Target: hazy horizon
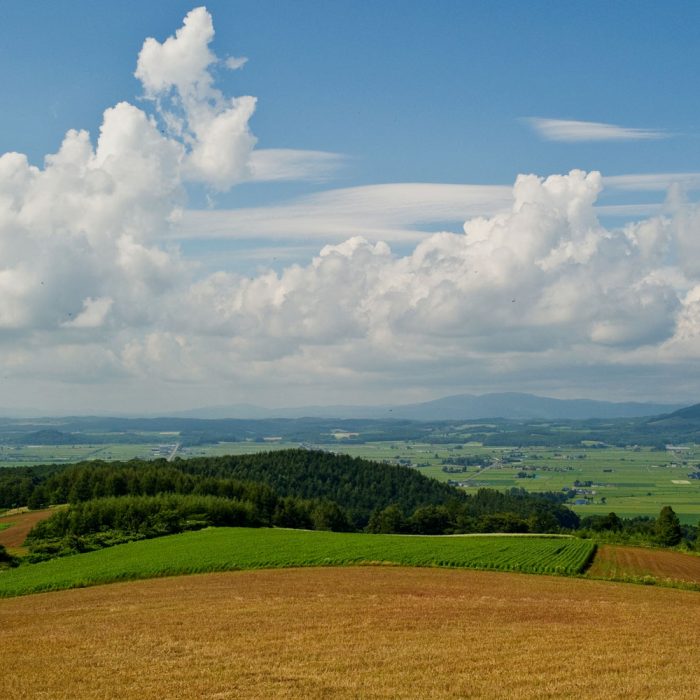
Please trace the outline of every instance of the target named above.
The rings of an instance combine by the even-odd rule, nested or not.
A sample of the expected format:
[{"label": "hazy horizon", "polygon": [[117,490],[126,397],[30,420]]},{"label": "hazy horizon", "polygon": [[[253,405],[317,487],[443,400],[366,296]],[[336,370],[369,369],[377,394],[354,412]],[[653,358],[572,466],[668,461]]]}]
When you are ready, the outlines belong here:
[{"label": "hazy horizon", "polygon": [[[573,404],[590,402],[599,405],[603,411],[599,417],[615,417],[602,409],[616,406],[625,407],[633,406],[650,407],[650,411],[621,412],[616,417],[643,416],[675,411],[690,404],[659,402],[609,402],[583,398],[559,399],[555,397],[516,392],[501,392],[481,394],[458,394],[436,397],[422,402],[404,403],[347,404],[343,403],[309,404],[281,404],[272,406],[252,403],[238,403],[192,406],[188,408],[149,412],[145,411],[131,411],[87,410],[83,412],[58,411],[48,412],[36,407],[28,407],[19,411],[0,405],[0,418],[12,420],[57,419],[72,417],[153,418],[160,417],[180,417],[214,419],[226,418],[260,420],[284,417],[290,418],[311,417],[374,419],[391,418],[423,420],[435,420],[440,419],[426,410],[430,405],[466,398],[470,399],[479,405],[480,401],[498,398],[509,410],[500,417],[516,416],[530,400],[555,401],[568,401]],[[468,420],[500,416],[487,411],[482,414],[466,416],[456,414],[452,419],[464,418]],[[400,409],[418,408],[422,409],[420,415],[407,416]],[[585,418],[597,416],[592,413]],[[304,412],[308,410],[320,413]]]}]

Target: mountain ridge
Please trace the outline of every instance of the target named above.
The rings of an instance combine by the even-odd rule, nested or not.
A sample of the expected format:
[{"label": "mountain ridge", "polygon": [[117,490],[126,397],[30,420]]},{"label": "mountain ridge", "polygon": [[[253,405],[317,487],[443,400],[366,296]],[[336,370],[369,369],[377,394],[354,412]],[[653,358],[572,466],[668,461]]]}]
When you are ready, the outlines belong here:
[{"label": "mountain ridge", "polygon": [[366,406],[358,405],[316,405],[270,409],[248,404],[206,407],[184,411],[172,412],[164,415],[171,417],[218,419],[227,418],[265,419],[270,418],[343,418],[431,420],[471,420],[485,418],[520,419],[561,419],[580,420],[600,418],[640,418],[671,414],[679,410],[686,410],[687,404],[671,404],[648,402],[613,402],[588,399],[559,399],[518,392],[477,394],[459,394],[423,402],[399,405]]}]

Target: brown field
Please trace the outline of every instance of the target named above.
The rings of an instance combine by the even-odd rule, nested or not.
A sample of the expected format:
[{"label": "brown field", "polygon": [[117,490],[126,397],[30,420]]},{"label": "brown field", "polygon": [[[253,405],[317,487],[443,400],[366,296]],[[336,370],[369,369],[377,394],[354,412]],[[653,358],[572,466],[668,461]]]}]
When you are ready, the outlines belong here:
[{"label": "brown field", "polygon": [[650,577],[662,582],[681,582],[700,586],[700,556],[672,551],[610,545],[602,545],[598,549],[593,563],[588,571],[588,576],[596,578],[624,579]]},{"label": "brown field", "polygon": [[249,571],[152,580],[0,600],[0,695],[3,699],[136,698],[140,700],[182,698],[656,698],[696,698],[700,671],[700,593],[581,579],[457,570],[366,567]]},{"label": "brown field", "polygon": [[49,517],[54,511],[54,509],[44,509],[31,511],[15,512],[11,514],[6,514],[0,517],[0,523],[11,523],[10,527],[0,531],[0,543],[15,553],[21,553],[25,551],[22,546],[29,532],[36,523]]}]

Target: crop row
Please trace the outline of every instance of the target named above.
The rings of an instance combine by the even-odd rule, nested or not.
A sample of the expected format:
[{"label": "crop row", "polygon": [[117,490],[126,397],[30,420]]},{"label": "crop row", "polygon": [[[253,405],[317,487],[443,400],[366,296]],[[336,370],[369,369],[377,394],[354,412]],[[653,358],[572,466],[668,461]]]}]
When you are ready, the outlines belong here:
[{"label": "crop row", "polygon": [[226,570],[336,565],[383,564],[410,566],[442,566],[538,573],[577,574],[584,568],[595,547],[590,541],[573,539],[505,536],[443,537],[355,534],[277,529],[211,528],[157,539],[133,542],[106,549],[23,566],[0,574],[0,597],[92,585],[114,581]]}]

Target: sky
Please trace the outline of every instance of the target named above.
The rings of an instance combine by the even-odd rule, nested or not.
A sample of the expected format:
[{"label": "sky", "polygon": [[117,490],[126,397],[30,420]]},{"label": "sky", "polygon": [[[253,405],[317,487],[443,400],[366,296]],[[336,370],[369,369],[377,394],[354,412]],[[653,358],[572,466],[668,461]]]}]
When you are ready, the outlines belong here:
[{"label": "sky", "polygon": [[0,46],[0,411],[12,414],[154,413],[245,402],[265,406],[409,403],[462,392],[525,391],[550,396],[696,403],[700,398],[700,95],[698,88],[700,4],[693,2],[466,2],[218,1],[203,6],[178,1],[1,1]]}]

